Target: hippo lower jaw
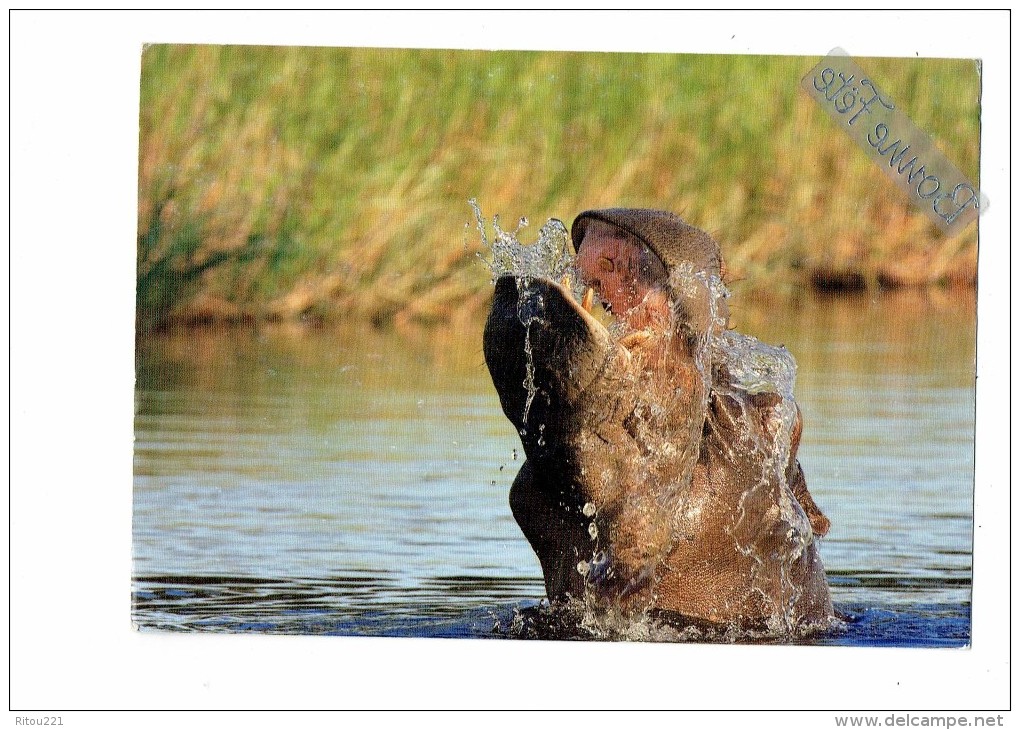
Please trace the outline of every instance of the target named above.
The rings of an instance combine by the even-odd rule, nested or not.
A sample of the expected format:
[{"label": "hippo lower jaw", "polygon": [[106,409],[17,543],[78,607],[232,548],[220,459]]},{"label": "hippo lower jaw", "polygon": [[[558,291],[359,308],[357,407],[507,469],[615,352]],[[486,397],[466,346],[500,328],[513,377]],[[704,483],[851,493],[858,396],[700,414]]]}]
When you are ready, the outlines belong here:
[{"label": "hippo lower jaw", "polygon": [[549,442],[556,432],[569,427],[572,415],[582,412],[575,405],[592,399],[592,390],[605,383],[608,371],[625,369],[630,355],[594,316],[577,302],[565,285],[543,278],[525,280],[503,275],[496,283],[493,304],[484,333],[485,358],[505,414],[525,439],[525,449],[529,456],[537,449],[528,449],[540,436],[528,440],[528,435],[542,425],[544,441]]}]

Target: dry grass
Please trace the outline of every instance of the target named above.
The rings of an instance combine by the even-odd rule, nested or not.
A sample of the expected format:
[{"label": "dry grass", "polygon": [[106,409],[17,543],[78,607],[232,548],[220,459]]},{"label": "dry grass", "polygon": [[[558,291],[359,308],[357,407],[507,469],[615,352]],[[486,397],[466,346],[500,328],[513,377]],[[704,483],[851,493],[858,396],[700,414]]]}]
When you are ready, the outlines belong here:
[{"label": "dry grass", "polygon": [[[352,318],[409,328],[479,318],[490,295],[489,278],[474,256],[479,241],[467,199],[476,197],[487,214],[501,212],[504,222],[527,215],[534,231],[549,216],[569,221],[580,210],[607,205],[672,208],[719,237],[731,275],[746,292],[793,290],[823,275],[855,274],[865,286],[975,284],[976,228],[947,240],[797,86],[817,59],[776,57],[155,46],[144,54],[141,98],[138,322],[143,331],[171,320],[271,320]],[[972,61],[857,59],[969,177],[977,179],[979,79]]]}]

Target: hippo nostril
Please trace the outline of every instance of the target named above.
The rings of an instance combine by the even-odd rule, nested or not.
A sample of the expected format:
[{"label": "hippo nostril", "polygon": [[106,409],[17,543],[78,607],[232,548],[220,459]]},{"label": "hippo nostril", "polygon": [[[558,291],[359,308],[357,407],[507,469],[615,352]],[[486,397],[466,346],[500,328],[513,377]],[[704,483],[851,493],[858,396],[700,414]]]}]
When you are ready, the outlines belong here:
[{"label": "hippo nostril", "polygon": [[607,257],[603,256],[598,259],[597,265],[599,270],[605,272],[611,272],[615,271],[615,264],[613,260]]}]

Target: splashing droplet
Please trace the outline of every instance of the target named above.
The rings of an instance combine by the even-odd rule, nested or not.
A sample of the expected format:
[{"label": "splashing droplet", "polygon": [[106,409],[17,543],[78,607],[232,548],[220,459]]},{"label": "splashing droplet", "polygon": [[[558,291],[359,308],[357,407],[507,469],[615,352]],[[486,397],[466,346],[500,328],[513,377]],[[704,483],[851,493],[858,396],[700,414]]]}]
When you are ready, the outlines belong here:
[{"label": "splashing droplet", "polygon": [[569,233],[561,220],[551,218],[540,229],[537,241],[523,244],[518,238],[519,231],[528,225],[528,217],[521,217],[515,231],[504,231],[499,224],[499,215],[494,215],[491,222],[494,237],[490,240],[488,233],[488,223],[475,199],[470,199],[469,203],[475,215],[477,227],[480,233],[483,250],[478,255],[487,268],[493,273],[493,283],[501,276],[509,274],[521,279],[544,277],[559,281],[574,265],[574,256],[571,250]]}]

